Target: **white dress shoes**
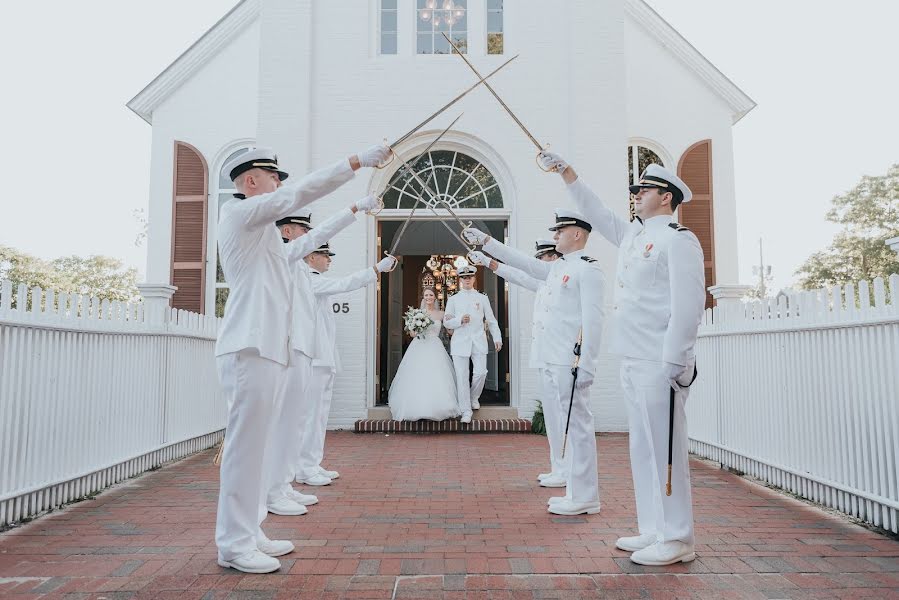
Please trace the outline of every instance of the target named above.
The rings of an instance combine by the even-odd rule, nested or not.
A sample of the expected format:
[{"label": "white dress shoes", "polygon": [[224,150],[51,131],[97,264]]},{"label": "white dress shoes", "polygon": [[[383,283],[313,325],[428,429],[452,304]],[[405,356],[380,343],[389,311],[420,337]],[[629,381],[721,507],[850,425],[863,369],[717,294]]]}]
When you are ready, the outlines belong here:
[{"label": "white dress shoes", "polygon": [[478,401],[472,401],[471,406],[473,410],[478,410],[480,409],[480,405]]},{"label": "white dress shoes", "polygon": [[637,536],[621,537],[617,539],[616,546],[618,549],[626,551],[633,552],[646,548],[654,544],[657,540],[656,534],[642,534]]},{"label": "white dress shoes", "polygon": [[299,475],[295,478],[297,483],[316,486],[323,486],[331,484],[332,480],[319,472],[313,473],[313,475],[306,477]]},{"label": "white dress shoes", "polygon": [[547,501],[547,505],[552,506],[550,505],[556,504],[563,501],[570,500],[570,499],[565,496],[552,496],[554,497],[550,497]]},{"label": "white dress shoes", "polygon": [[543,473],[539,474],[537,478],[538,482],[543,480],[544,479],[552,476],[553,475],[552,471],[547,473]]},{"label": "white dress shoes", "polygon": [[316,495],[307,495],[290,488],[289,490],[285,490],[284,492],[287,498],[303,506],[310,506],[318,503],[319,501]]},{"label": "white dress shoes", "polygon": [[339,472],[325,469],[319,465],[318,469],[319,473],[332,480],[338,479],[340,477]]},{"label": "white dress shoes", "polygon": [[271,513],[284,516],[295,516],[307,514],[308,510],[304,505],[299,504],[285,496],[283,495],[276,498],[269,498],[267,502],[267,510]]},{"label": "white dress shoes", "polygon": [[219,566],[227,568],[232,568],[242,572],[258,574],[277,571],[281,565],[280,561],[268,555],[257,549],[229,561],[224,560],[220,554],[217,561]]},{"label": "white dress shoes", "polygon": [[267,538],[257,540],[257,546],[260,551],[271,557],[275,557],[284,555],[294,551],[295,547],[293,543],[287,540],[271,540]]},{"label": "white dress shoes", "polygon": [[464,413],[461,418],[461,422],[464,423],[470,423],[472,419],[472,414],[470,413]]},{"label": "white dress shoes", "polygon": [[554,488],[561,488],[566,487],[567,483],[566,479],[560,476],[556,475],[552,475],[549,477],[545,478],[540,481],[539,485],[543,487]]},{"label": "white dress shoes", "polygon": [[555,502],[549,505],[548,512],[559,515],[571,516],[583,514],[598,514],[600,511],[600,502],[574,503],[569,499],[564,499],[563,501]]},{"label": "white dress shoes", "polygon": [[632,562],[643,565],[652,566],[662,566],[674,564],[680,562],[689,562],[695,559],[694,546],[678,541],[670,541],[668,542],[657,542],[641,550],[635,551],[630,557]]}]

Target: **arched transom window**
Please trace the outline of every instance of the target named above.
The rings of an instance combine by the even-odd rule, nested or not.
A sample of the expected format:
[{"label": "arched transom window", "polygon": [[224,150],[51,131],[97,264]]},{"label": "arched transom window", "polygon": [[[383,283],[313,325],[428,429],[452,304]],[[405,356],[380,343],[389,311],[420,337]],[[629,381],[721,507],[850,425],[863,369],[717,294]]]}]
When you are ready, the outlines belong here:
[{"label": "arched transom window", "polygon": [[[470,156],[460,152],[445,150],[436,150],[430,152],[412,165],[415,172],[439,198],[443,199],[454,209],[494,209],[503,207],[502,193],[495,178],[485,165]],[[412,209],[418,199],[416,193],[421,195],[426,202],[433,207],[437,204],[423,189],[410,173],[405,173],[387,189],[383,196],[385,208],[392,209]]]}]

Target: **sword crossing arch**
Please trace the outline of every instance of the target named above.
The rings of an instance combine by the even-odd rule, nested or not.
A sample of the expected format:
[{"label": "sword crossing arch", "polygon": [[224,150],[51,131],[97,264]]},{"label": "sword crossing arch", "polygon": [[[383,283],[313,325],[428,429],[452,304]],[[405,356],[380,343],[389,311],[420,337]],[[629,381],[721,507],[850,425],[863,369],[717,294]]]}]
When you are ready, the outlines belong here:
[{"label": "sword crossing arch", "polygon": [[437,194],[437,198],[431,198],[411,173],[405,172],[391,184],[382,196],[385,209],[412,209],[420,195],[432,208],[441,209],[440,200],[445,201],[452,209],[503,209],[503,197],[498,181],[490,170],[483,163],[463,152],[450,150],[432,150],[411,165],[416,175],[432,190]]}]

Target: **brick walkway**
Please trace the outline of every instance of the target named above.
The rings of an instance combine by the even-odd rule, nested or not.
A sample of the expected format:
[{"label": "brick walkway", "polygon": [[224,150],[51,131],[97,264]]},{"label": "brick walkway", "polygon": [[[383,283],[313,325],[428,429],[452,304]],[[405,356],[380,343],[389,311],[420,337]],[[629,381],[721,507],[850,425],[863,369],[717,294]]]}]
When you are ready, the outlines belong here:
[{"label": "brick walkway", "polygon": [[341,433],[329,435],[329,467],[340,470],[342,477],[329,487],[315,489],[322,502],[303,517],[269,517],[266,528],[270,537],[293,539],[299,549],[282,559],[283,569],[275,575],[250,576],[217,567],[212,539],[218,476],[207,451],[0,536],[0,596],[7,598],[82,598],[309,599],[378,598],[474,599],[591,598],[899,598],[899,542],[739,478],[698,460],[692,461],[698,559],[690,564],[664,568],[638,567],[613,546],[617,535],[633,531],[635,524],[625,436],[600,436],[602,513],[589,517],[553,517],[544,510],[550,492],[537,486],[535,476],[545,465],[545,439],[534,435],[390,435]]}]

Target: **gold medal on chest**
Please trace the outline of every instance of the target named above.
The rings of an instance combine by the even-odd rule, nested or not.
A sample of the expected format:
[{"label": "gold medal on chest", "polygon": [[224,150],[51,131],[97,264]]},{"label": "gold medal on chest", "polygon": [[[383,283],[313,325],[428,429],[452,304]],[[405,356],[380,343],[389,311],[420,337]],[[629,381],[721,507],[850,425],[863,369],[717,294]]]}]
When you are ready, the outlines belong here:
[{"label": "gold medal on chest", "polygon": [[643,256],[645,258],[649,258],[651,254],[651,251],[653,247],[653,243],[649,242],[651,243],[647,243],[644,249]]}]

